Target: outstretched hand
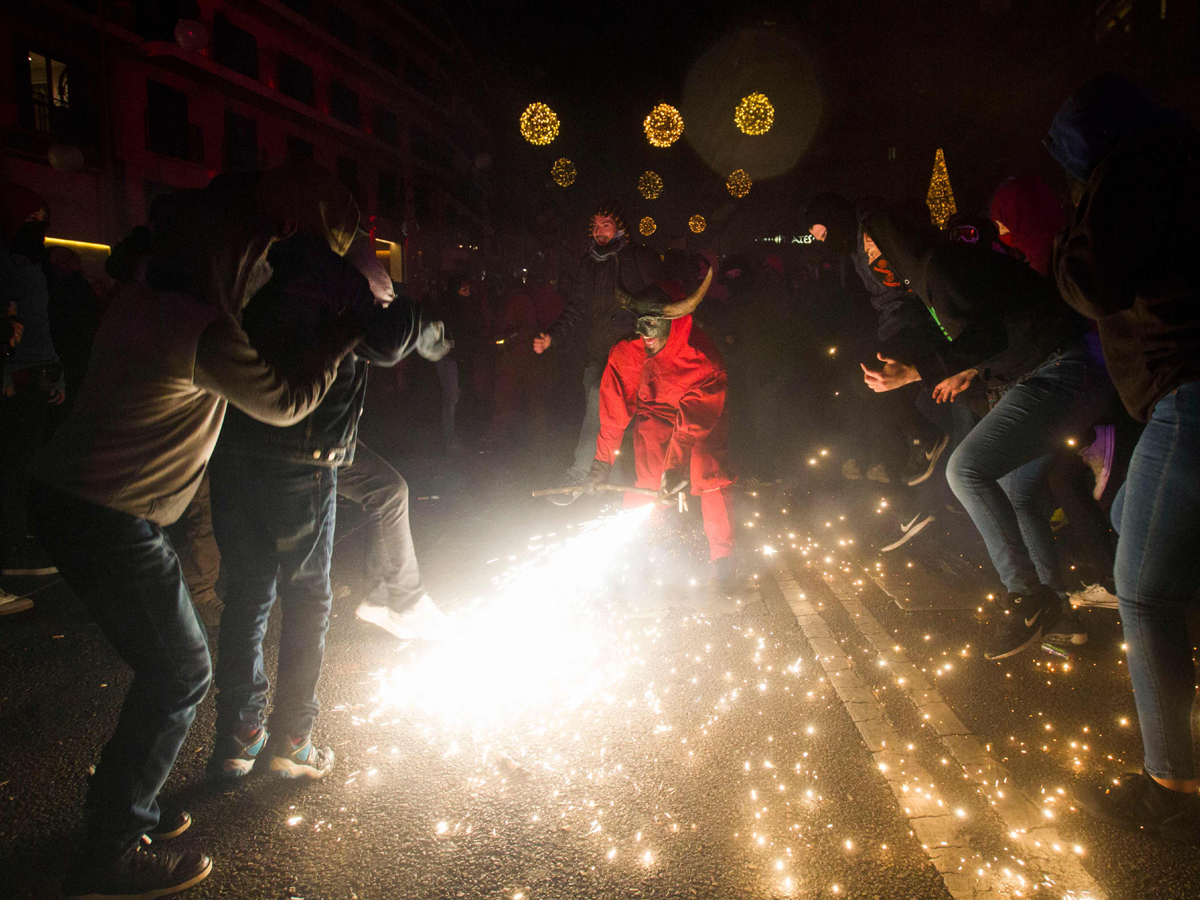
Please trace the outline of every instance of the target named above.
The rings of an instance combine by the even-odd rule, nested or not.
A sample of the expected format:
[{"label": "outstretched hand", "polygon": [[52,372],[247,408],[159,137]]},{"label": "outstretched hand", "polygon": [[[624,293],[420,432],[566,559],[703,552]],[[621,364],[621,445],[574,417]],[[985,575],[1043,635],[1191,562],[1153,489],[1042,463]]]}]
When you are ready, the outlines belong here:
[{"label": "outstretched hand", "polygon": [[937,403],[952,402],[960,394],[968,388],[973,380],[978,374],[978,370],[973,368],[946,378],[935,387],[932,396]]},{"label": "outstretched hand", "polygon": [[859,363],[864,372],[864,381],[871,390],[877,392],[885,392],[893,390],[919,380],[921,376],[915,366],[905,364],[883,356],[882,353],[877,353],[877,358],[884,364],[882,369],[870,369],[864,364]]}]

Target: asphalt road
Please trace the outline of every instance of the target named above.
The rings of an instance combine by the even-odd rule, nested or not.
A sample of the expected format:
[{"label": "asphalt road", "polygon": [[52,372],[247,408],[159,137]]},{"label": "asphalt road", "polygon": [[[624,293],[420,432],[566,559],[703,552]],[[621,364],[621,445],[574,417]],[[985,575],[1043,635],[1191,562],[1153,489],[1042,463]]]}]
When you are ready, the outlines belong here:
[{"label": "asphalt road", "polygon": [[[1071,785],[1139,766],[1140,748],[1114,613],[1090,613],[1093,641],[1069,660],[1029,651],[1004,665],[986,663],[977,652],[981,614],[976,609],[903,611],[863,573],[878,561],[869,546],[881,530],[875,486],[825,483],[790,496],[768,489],[739,498],[741,552],[760,587],[738,614],[700,620],[685,610],[705,572],[697,523],[621,524],[577,538],[620,562],[604,567],[559,545],[599,511],[584,502],[562,510],[524,499],[536,472],[474,456],[447,467],[413,459],[398,462],[413,487],[417,537],[430,589],[462,618],[465,636],[443,647],[405,646],[353,617],[362,551],[353,511],[343,510],[334,575],[353,592],[335,603],[321,686],[317,740],[333,747],[339,761],[328,781],[297,787],[253,777],[232,789],[210,790],[201,775],[213,738],[213,699],[206,700],[164,792],[189,808],[196,823],[179,841],[213,856],[214,874],[186,896],[276,898],[818,898],[1072,897],[1193,898],[1200,895],[1200,854],[1095,825],[1070,809]],[[112,726],[129,676],[62,583],[42,584],[34,612],[0,619],[0,897],[54,897],[77,833],[86,772]],[[961,560],[971,554],[955,541],[969,523],[946,512],[929,534],[883,559],[903,567],[917,552]],[[1031,851],[1033,837],[1012,833],[1013,797],[1025,798],[1057,845]],[[665,619],[629,618],[629,607],[648,600],[682,606]],[[930,683],[922,701],[897,674],[903,665]],[[978,772],[1004,772],[1004,803]],[[276,621],[267,640],[272,664],[279,630]],[[636,563],[653,555],[649,576]]]}]

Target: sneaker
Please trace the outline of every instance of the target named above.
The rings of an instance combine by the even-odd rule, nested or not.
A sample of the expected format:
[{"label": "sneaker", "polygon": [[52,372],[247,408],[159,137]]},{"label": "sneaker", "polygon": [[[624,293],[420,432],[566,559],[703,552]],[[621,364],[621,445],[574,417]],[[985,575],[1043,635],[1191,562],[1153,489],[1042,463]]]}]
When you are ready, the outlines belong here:
[{"label": "sneaker", "polygon": [[884,465],[880,463],[875,463],[868,468],[867,477],[870,480],[882,483],[889,483],[890,481],[887,471]]},{"label": "sneaker", "polygon": [[1049,519],[1052,532],[1056,532],[1069,524],[1069,520],[1064,510],[1060,508],[1056,508]]},{"label": "sneaker", "polygon": [[57,574],[58,570],[48,556],[34,540],[30,538],[8,546],[3,553],[3,564],[0,568],[0,574],[7,576],[43,576]]},{"label": "sneaker", "polygon": [[856,480],[860,478],[862,474],[859,466],[856,460],[852,458],[846,460],[843,464],[841,470],[844,477],[848,480]]},{"label": "sneaker", "polygon": [[1200,843],[1200,795],[1174,791],[1160,785],[1144,771],[1137,773],[1125,773],[1106,786],[1087,785],[1077,788],[1074,793],[1074,800],[1084,812],[1101,822],[1131,830],[1141,830],[1157,834],[1168,840],[1195,844]]},{"label": "sneaker", "polygon": [[194,851],[174,851],[153,847],[147,839],[142,839],[115,859],[105,864],[80,866],[69,874],[63,883],[63,892],[69,900],[117,900],[121,898],[147,900],[181,892],[205,879],[211,873],[212,863],[209,857]]},{"label": "sneaker", "polygon": [[248,741],[243,741],[236,735],[228,735],[218,738],[213,753],[207,764],[207,775],[211,780],[226,781],[233,781],[250,774],[268,739],[268,732],[264,727],[260,727],[256,735],[252,735]]},{"label": "sneaker", "polygon": [[913,465],[910,469],[910,476],[905,480],[909,486],[916,486],[927,480],[933,473],[941,456],[947,448],[950,438],[949,434],[944,434],[932,444],[918,443],[915,448]]},{"label": "sneaker", "polygon": [[[566,506],[572,504],[584,491],[580,490],[561,494],[553,494],[548,496],[549,501],[555,505],[562,506]],[[569,470],[563,483],[562,487],[573,487],[577,485],[581,485],[586,479],[586,475],[581,475],[573,470]]]},{"label": "sneaker", "polygon": [[12,594],[0,589],[0,616],[17,613],[33,608],[34,602],[28,597],[22,597]]},{"label": "sneaker", "polygon": [[1043,631],[1042,639],[1047,642],[1055,644],[1069,644],[1081,647],[1089,641],[1089,635],[1080,615],[1067,605],[1065,611],[1060,609],[1060,614],[1057,620],[1049,619]]},{"label": "sneaker", "polygon": [[987,639],[984,654],[986,660],[998,660],[1016,655],[1041,638],[1048,619],[1057,614],[1061,601],[1051,589],[1043,587],[1037,591],[1025,596],[1010,593],[1001,601],[1002,617],[992,625],[992,633]]},{"label": "sneaker", "polygon": [[1068,593],[1069,601],[1073,607],[1086,607],[1116,609],[1119,607],[1119,599],[1104,586],[1097,583],[1085,587],[1081,590]]},{"label": "sneaker", "polygon": [[277,746],[271,758],[269,768],[272,775],[282,779],[294,779],[303,777],[314,780],[324,778],[332,769],[335,758],[332,748],[318,748],[313,745],[310,736],[297,740],[285,738],[277,742]]},{"label": "sneaker", "polygon": [[362,601],[356,609],[356,616],[360,619],[375,625],[403,640],[441,640],[449,636],[451,629],[451,618],[441,611],[428,594],[424,594],[414,605],[400,612],[396,612],[388,606]]},{"label": "sneaker", "polygon": [[145,835],[152,841],[164,841],[173,839],[186,832],[192,823],[192,818],[188,812],[180,807],[169,804],[160,805],[160,818],[157,826]]},{"label": "sneaker", "polygon": [[1098,501],[1102,498],[1112,472],[1115,455],[1115,425],[1096,425],[1095,430],[1096,440],[1078,453],[1092,471],[1095,479],[1093,498]]},{"label": "sneaker", "polygon": [[880,552],[888,552],[901,546],[919,533],[928,525],[936,520],[932,514],[919,513],[907,523],[900,523],[901,535],[899,539],[881,548]]}]

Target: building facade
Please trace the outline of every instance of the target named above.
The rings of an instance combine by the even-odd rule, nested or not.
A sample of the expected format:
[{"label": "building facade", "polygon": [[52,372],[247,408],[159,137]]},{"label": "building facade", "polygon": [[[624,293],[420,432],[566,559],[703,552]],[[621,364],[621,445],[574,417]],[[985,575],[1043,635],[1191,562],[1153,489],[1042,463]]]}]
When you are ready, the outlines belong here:
[{"label": "building facade", "polygon": [[334,172],[354,193],[398,280],[435,277],[484,250],[492,240],[488,204],[491,143],[479,87],[467,52],[433,7],[382,0],[23,0],[0,9],[0,52],[10,53],[9,65],[0,65],[0,177],[42,192],[51,207],[51,238],[109,246],[146,218],[154,198],[171,190],[203,186],[217,173],[260,170],[292,158],[310,158]]}]

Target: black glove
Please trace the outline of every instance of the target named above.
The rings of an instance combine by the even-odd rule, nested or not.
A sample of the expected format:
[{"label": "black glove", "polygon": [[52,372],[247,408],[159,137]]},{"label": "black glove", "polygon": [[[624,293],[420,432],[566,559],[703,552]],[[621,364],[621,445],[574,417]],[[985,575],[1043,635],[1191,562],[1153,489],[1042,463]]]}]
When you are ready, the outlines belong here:
[{"label": "black glove", "polygon": [[683,469],[669,469],[663,473],[660,486],[660,490],[667,496],[677,493],[689,484],[689,477],[687,471]]},{"label": "black glove", "polygon": [[584,483],[585,489],[589,493],[594,493],[596,487],[600,485],[608,483],[611,470],[611,464],[599,459],[594,459]]}]

